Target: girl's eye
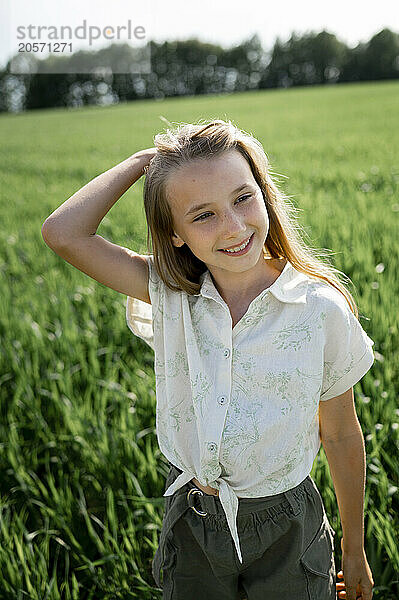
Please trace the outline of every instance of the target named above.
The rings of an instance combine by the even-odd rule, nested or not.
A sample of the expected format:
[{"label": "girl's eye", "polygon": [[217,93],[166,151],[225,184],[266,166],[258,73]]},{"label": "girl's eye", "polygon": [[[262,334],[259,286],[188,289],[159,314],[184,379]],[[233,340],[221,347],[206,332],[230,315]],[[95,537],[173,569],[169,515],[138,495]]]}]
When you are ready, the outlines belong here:
[{"label": "girl's eye", "polygon": [[[194,220],[193,222],[206,220],[205,219],[207,218],[207,215],[212,214],[208,212],[201,215],[195,219]],[[240,200],[246,201],[250,196],[251,198],[251,194],[247,194],[247,195],[241,197],[237,199],[237,203]]]}]

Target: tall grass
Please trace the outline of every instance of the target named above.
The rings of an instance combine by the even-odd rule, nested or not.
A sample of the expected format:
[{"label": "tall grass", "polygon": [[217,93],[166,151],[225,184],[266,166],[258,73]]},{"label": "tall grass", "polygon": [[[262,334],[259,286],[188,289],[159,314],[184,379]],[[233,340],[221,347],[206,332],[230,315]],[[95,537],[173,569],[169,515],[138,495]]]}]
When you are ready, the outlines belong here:
[{"label": "tall grass", "polygon": [[[286,175],[281,184],[301,211],[301,222],[314,246],[333,249],[335,265],[352,279],[362,325],[374,342],[375,364],[355,389],[356,407],[365,438],[367,457],[365,543],[375,583],[374,599],[394,600],[399,594],[398,503],[398,296],[399,145],[397,81],[252,92],[240,94],[137,102],[108,108],[56,109],[0,116],[1,147],[0,258],[1,286],[0,319],[1,364],[0,373],[0,599],[160,599],[150,568],[162,522],[167,463],[158,448],[155,429],[155,386],[152,350],[130,332],[125,321],[125,297],[89,278],[49,250],[41,236],[41,224],[64,200],[90,180],[139,149],[153,146],[153,135],[164,128],[159,114],[173,122],[212,117],[228,118],[260,139],[276,172]],[[141,180],[122,197],[99,226],[98,233],[113,242],[145,253],[146,234]],[[336,569],[340,569],[342,534],[336,500],[325,454],[322,447],[311,472],[322,495],[330,521],[336,531]]]}]

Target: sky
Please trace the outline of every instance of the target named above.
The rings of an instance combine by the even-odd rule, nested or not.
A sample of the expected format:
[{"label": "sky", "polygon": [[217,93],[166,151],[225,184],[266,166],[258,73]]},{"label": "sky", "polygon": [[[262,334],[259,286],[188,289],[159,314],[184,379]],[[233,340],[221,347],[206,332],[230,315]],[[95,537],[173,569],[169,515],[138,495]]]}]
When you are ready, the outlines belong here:
[{"label": "sky", "polygon": [[[136,27],[144,27],[145,34],[132,39],[134,45],[139,46],[150,39],[159,42],[166,40],[179,40],[195,37],[203,41],[216,43],[226,48],[242,42],[257,32],[265,50],[270,50],[278,36],[282,42],[288,40],[292,33],[303,34],[311,31],[318,32],[324,29],[334,34],[351,48],[366,40],[385,27],[399,33],[399,13],[398,2],[393,0],[380,0],[376,2],[361,2],[357,0],[339,0],[329,3],[318,0],[278,0],[274,2],[255,0],[234,3],[230,0],[202,0],[198,2],[187,0],[150,0],[138,2],[134,0],[69,0],[68,2],[49,0],[0,0],[0,65],[4,68],[7,60],[18,49],[17,26],[37,25],[67,25],[73,28],[83,24],[84,18],[87,24],[100,27],[126,25],[130,19],[132,30]],[[102,38],[90,46],[88,42],[74,40],[73,50],[83,48],[97,49],[113,42]]]}]

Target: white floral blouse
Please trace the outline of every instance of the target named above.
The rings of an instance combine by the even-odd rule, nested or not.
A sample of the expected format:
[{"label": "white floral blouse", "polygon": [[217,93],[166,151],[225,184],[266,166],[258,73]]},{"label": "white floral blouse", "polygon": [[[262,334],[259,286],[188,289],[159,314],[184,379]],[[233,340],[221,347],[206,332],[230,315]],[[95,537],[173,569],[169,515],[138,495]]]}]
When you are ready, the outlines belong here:
[{"label": "white floral blouse", "polygon": [[263,290],[250,304],[245,314],[232,329],[232,319],[228,307],[216,289],[208,269],[202,274],[200,293],[195,295],[171,291],[159,278],[151,255],[146,257],[150,268],[149,290],[151,304],[127,296],[126,317],[129,328],[155,351],[154,366],[156,381],[156,429],[160,450],[169,461],[183,471],[167,489],[164,496],[170,496],[194,477],[203,485],[217,488],[240,562],[242,558],[236,523],[239,497],[251,498],[277,494],[296,486],[309,474],[320,447],[318,411],[319,401],[325,401],[343,393],[356,384],[372,366],[374,359],[371,340],[351,311],[343,295],[327,283],[299,272],[287,261],[280,275],[270,287]]}]

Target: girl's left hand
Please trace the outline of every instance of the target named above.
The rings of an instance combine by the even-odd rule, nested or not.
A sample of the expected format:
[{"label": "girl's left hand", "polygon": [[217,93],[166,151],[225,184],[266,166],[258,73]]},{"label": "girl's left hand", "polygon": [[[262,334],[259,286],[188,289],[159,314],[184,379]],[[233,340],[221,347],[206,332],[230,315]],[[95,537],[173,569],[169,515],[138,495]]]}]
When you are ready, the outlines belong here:
[{"label": "girl's left hand", "polygon": [[374,582],[371,570],[368,563],[364,550],[362,554],[354,554],[344,553],[343,537],[341,540],[342,558],[341,568],[343,569],[336,575],[344,581],[336,583],[336,587],[338,598],[345,600],[372,600]]}]

